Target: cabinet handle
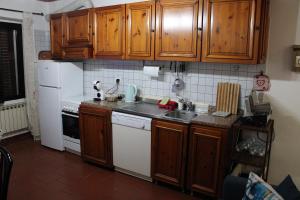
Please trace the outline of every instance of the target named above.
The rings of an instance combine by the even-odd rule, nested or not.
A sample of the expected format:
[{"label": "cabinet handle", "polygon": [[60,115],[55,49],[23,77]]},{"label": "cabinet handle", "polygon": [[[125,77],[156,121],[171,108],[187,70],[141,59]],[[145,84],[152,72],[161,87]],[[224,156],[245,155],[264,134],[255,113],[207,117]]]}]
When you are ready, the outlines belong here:
[{"label": "cabinet handle", "polygon": [[151,32],[155,32],[154,28],[153,30],[152,28]]},{"label": "cabinet handle", "polygon": [[197,28],[198,31],[202,31],[203,29],[200,27]]}]

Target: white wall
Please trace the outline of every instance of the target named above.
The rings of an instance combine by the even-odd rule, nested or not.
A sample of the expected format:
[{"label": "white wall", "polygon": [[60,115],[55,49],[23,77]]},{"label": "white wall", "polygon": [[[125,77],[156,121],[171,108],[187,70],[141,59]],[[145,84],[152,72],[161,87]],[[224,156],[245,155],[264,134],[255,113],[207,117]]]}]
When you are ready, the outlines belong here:
[{"label": "white wall", "polygon": [[[144,0],[92,0],[94,7],[100,7],[113,5],[129,3],[136,2],[140,2]],[[57,1],[50,4],[50,13],[52,13],[61,8],[75,1],[73,0],[59,0],[61,1]]]},{"label": "white wall", "polygon": [[75,1],[73,0],[60,0],[58,1],[57,1],[50,3],[49,9],[49,13],[53,13],[58,10],[67,5]]},{"label": "white wall", "polygon": [[136,2],[140,2],[143,0],[93,0],[93,2],[95,6],[95,7],[106,6],[118,4],[122,4]]},{"label": "white wall", "polygon": [[[1,0],[0,3],[0,7],[2,8],[13,9],[30,12],[36,12],[41,13],[39,12],[48,13],[49,11],[49,3],[46,3],[35,0]],[[38,16],[34,15],[33,17],[34,23],[34,29],[39,30],[49,30],[49,26],[43,16]],[[7,18],[12,20],[16,19],[21,20],[23,19],[23,14],[21,13],[12,12],[8,11],[4,11],[0,10],[0,20],[3,21]]]},{"label": "white wall", "polygon": [[[40,1],[34,0],[1,0],[0,2],[0,6],[3,8],[15,9],[19,9],[24,11],[33,12],[44,12],[48,10],[48,4],[44,3]],[[47,5],[46,7],[44,6]]]},{"label": "white wall", "polygon": [[273,145],[271,160],[270,177],[270,181],[274,183],[279,183],[287,174],[291,174],[295,182],[297,182],[298,188],[300,188],[300,111],[300,73],[291,72],[292,62],[292,45],[296,44],[300,45],[300,25],[299,0],[271,0],[271,17],[269,51],[267,66],[267,72],[271,79],[272,87],[268,95],[273,107],[273,116],[275,120],[275,125],[276,139]]}]

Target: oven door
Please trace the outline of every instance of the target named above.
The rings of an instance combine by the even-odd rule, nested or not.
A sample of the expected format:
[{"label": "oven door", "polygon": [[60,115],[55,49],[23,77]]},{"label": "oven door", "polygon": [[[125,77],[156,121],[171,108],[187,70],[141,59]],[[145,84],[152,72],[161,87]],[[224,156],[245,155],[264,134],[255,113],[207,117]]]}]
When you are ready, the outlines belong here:
[{"label": "oven door", "polygon": [[75,139],[80,139],[79,126],[79,118],[78,114],[77,114],[62,112],[63,131],[63,135],[68,136]]}]

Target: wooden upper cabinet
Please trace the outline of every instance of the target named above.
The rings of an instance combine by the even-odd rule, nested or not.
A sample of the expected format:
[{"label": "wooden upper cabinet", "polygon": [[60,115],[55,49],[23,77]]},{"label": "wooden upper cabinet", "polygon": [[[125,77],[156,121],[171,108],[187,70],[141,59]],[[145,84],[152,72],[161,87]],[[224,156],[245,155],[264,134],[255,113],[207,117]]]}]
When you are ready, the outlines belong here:
[{"label": "wooden upper cabinet", "polygon": [[94,41],[94,58],[100,58],[125,59],[125,5],[119,5],[117,6],[106,7],[100,8],[96,8],[94,16],[94,34],[95,32]]},{"label": "wooden upper cabinet", "polygon": [[112,136],[111,115],[111,111],[86,105],[81,105],[79,114],[80,128],[81,152],[82,158],[86,161],[92,162],[96,164],[111,168],[113,166],[112,161]]},{"label": "wooden upper cabinet", "polygon": [[178,124],[180,123],[169,122],[158,120],[152,120],[152,133],[151,170],[151,175],[153,179],[159,181],[171,184],[175,186],[183,188],[184,187],[184,183],[186,160],[187,145],[188,131],[188,125]]},{"label": "wooden upper cabinet", "polygon": [[202,61],[207,62],[236,63],[255,64],[257,63],[258,51],[261,27],[260,28],[261,16],[261,0],[204,0],[203,29],[203,34]]},{"label": "wooden upper cabinet", "polygon": [[135,3],[126,5],[126,27],[127,25],[126,34],[126,59],[133,59],[154,60],[154,50],[155,28],[155,4],[154,0],[149,2]]},{"label": "wooden upper cabinet", "polygon": [[52,14],[50,18],[50,25],[51,43],[51,53],[53,58],[55,59],[59,59],[63,57],[63,48],[62,50],[63,44],[63,38],[64,22],[64,18],[63,14]]},{"label": "wooden upper cabinet", "polygon": [[86,10],[81,10],[69,12],[65,14],[65,42],[64,46],[67,47],[74,47],[91,46],[92,44],[92,28],[93,16],[92,14],[93,10],[91,9],[84,9]]},{"label": "wooden upper cabinet", "polygon": [[259,58],[258,63],[264,63],[266,62],[268,46],[269,38],[269,32],[270,14],[270,0],[264,0],[262,3],[262,8],[261,27],[263,28],[261,28],[259,52]]},{"label": "wooden upper cabinet", "polygon": [[[200,61],[200,44],[201,40],[202,18],[202,0],[200,0],[200,5],[198,0],[159,0],[156,4],[156,45],[155,49],[156,51],[155,60],[193,61]],[[199,8],[201,9],[199,13]]]}]

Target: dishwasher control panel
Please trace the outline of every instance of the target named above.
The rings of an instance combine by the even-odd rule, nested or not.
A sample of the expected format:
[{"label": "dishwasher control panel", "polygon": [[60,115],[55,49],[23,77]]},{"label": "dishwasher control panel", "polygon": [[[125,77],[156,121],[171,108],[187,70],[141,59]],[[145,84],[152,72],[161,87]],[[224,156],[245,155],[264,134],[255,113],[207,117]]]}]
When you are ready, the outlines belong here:
[{"label": "dishwasher control panel", "polygon": [[117,112],[112,112],[112,123],[122,125],[139,129],[150,130],[151,130],[151,123],[152,119],[150,118],[133,115]]}]

